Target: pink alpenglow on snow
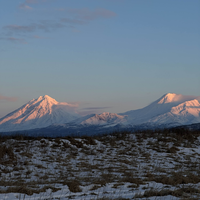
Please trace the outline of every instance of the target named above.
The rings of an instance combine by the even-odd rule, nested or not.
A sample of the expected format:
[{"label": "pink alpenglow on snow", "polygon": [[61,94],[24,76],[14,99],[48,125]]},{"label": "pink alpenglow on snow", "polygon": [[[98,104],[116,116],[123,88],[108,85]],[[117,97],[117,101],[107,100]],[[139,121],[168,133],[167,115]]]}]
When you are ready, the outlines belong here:
[{"label": "pink alpenglow on snow", "polygon": [[191,96],[172,93],[169,93],[164,95],[160,98],[149,105],[141,109],[129,111],[124,113],[121,113],[121,115],[127,115],[128,117],[127,123],[130,124],[134,125],[138,125],[146,123],[154,125],[169,124],[180,125],[184,125],[196,123],[200,123],[200,97],[198,96]]},{"label": "pink alpenglow on snow", "polygon": [[26,130],[38,128],[46,127],[53,124],[64,123],[70,122],[71,121],[81,116],[75,111],[75,106],[71,104],[65,103],[60,103],[55,100],[47,95],[43,96],[39,96],[41,97],[32,100],[18,109],[7,115],[1,119],[0,120],[0,130],[1,132],[6,131],[13,131]]},{"label": "pink alpenglow on snow", "polygon": [[141,109],[128,111],[128,112],[118,114],[114,113],[105,112],[101,114],[93,114],[82,116],[76,112],[76,105],[71,104],[67,103],[60,103],[55,100],[47,95],[41,96],[37,99],[33,99],[24,105],[20,108],[0,119],[0,132],[4,132],[24,130],[47,127],[48,126],[68,123],[74,126],[99,126],[110,127],[118,125],[126,126],[145,125],[156,126],[165,125],[165,127],[184,125],[187,125],[195,123],[200,123],[200,97],[196,96],[188,96],[179,94],[169,93],[164,95],[160,98],[149,105]]}]

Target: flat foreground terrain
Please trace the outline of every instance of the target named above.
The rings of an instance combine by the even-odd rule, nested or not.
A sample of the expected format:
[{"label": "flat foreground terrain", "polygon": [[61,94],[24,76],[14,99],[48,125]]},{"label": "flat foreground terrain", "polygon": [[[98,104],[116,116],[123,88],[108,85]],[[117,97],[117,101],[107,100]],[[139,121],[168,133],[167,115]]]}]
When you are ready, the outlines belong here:
[{"label": "flat foreground terrain", "polygon": [[200,199],[200,132],[189,131],[184,130],[164,131],[160,131],[156,132],[150,131],[134,133],[122,132],[105,136],[93,137],[79,137],[53,138],[30,138],[26,137],[0,138],[0,200],[15,200],[19,199],[23,200],[56,199],[64,200],[69,199],[91,200],[130,199],[189,199],[194,200]]}]

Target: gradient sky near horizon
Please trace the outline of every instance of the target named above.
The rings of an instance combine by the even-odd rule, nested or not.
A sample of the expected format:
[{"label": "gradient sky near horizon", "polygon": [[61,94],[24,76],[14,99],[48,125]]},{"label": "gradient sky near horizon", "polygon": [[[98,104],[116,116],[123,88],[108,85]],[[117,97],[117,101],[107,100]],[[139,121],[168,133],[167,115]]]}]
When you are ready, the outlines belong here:
[{"label": "gradient sky near horizon", "polygon": [[145,106],[168,92],[180,94],[200,96],[200,0],[72,0],[7,0],[0,2],[0,117],[18,108],[32,99],[46,94],[60,102],[74,103],[79,105],[78,110],[83,113],[100,113],[105,111],[118,113],[140,108]]}]

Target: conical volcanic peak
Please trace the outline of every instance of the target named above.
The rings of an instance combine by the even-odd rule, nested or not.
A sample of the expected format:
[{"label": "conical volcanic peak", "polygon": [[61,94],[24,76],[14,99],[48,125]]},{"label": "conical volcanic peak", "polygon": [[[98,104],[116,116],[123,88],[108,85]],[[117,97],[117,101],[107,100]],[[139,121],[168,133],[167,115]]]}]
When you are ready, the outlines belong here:
[{"label": "conical volcanic peak", "polygon": [[47,95],[42,96],[38,97],[38,99],[32,99],[35,100],[37,102],[41,101],[45,101],[53,104],[58,104],[58,102],[54,99],[51,97]]},{"label": "conical volcanic peak", "polygon": [[58,102],[54,99],[47,95],[44,95],[30,101],[29,102],[13,112],[0,119],[0,131],[9,131],[26,130],[30,129],[46,127],[47,126],[58,123],[68,123],[68,122],[78,118],[80,115],[76,113],[75,108],[69,104],[67,103],[60,103]]},{"label": "conical volcanic peak", "polygon": [[52,125],[59,124],[63,124],[67,123],[66,127],[73,127],[73,130],[79,127],[89,128],[94,127],[113,127],[117,125],[125,127],[126,126],[134,127],[132,126],[159,127],[163,126],[166,127],[191,124],[200,122],[200,97],[196,96],[183,95],[179,94],[171,93],[167,93],[158,99],[147,106],[143,108],[137,110],[133,110],[123,113],[118,114],[114,113],[104,112],[100,114],[92,114],[82,117],[76,112],[77,105],[73,104],[69,104],[65,102],[59,102],[47,95],[41,96],[36,99],[31,100],[29,102],[13,112],[0,119],[0,132],[4,132],[26,130],[38,128],[43,128]]},{"label": "conical volcanic peak", "polygon": [[157,101],[158,104],[162,104],[175,103],[182,103],[186,101],[190,101],[195,99],[200,100],[200,97],[195,96],[185,95],[172,93],[168,93],[166,94],[159,99]]},{"label": "conical volcanic peak", "polygon": [[158,103],[158,104],[162,104],[175,102],[180,100],[182,96],[183,95],[172,93],[168,93],[166,94],[162,97],[161,98],[159,102]]},{"label": "conical volcanic peak", "polygon": [[45,100],[53,102],[58,102],[56,100],[51,97],[47,95],[44,95],[43,98]]},{"label": "conical volcanic peak", "polygon": [[181,125],[196,123],[200,123],[200,105],[199,101],[200,97],[196,96],[184,95],[172,93],[167,93],[160,98],[149,105],[141,109],[129,111],[125,113],[121,113],[121,115],[127,115],[128,117],[128,123],[132,124],[133,125],[138,125],[148,123],[154,126],[162,124]]},{"label": "conical volcanic peak", "polygon": [[54,99],[50,97],[51,96],[45,95],[44,94],[43,98],[46,98],[49,99],[47,98]]}]

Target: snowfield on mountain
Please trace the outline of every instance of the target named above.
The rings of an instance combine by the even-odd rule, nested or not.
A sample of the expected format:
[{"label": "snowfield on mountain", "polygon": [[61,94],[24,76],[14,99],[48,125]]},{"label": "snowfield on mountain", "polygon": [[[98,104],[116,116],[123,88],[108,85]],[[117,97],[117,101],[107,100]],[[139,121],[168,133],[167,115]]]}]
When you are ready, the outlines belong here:
[{"label": "snowfield on mountain", "polygon": [[88,115],[82,118],[75,120],[74,121],[75,123],[83,125],[99,125],[112,124],[116,124],[126,122],[126,116],[122,116],[115,113],[103,112],[105,113],[97,114]]},{"label": "snowfield on mountain", "polygon": [[196,123],[200,123],[200,97],[183,95],[171,93],[168,93],[149,105],[141,109],[129,111],[124,113],[119,114],[128,116],[128,120],[127,123],[133,125],[146,124],[144,123],[150,124],[156,126],[156,125],[167,124],[173,125],[175,126],[191,124]]},{"label": "snowfield on mountain", "polygon": [[66,123],[80,117],[80,115],[74,111],[74,105],[73,105],[66,103],[60,103],[55,100],[47,95],[43,96],[41,96],[37,99],[34,99],[30,101],[26,104],[11,113],[0,119],[0,132],[13,131],[26,130],[38,128],[46,127],[53,124],[64,123]]},{"label": "snowfield on mountain", "polygon": [[[85,116],[78,114],[74,106],[67,103],[60,103],[47,95],[32,100],[20,108],[0,119],[0,132],[17,131],[35,129],[39,132],[52,132],[59,128],[61,132],[65,133],[72,128],[72,132],[79,132],[80,134],[84,134],[85,128],[89,128],[91,132],[96,129],[100,130],[101,128],[113,130],[115,127],[119,129],[122,128],[128,128],[138,126],[149,128],[172,127],[197,123],[200,123],[200,97],[196,96],[192,96],[170,93],[164,95],[160,98],[149,105],[141,109],[128,111],[128,112],[118,114],[114,113],[104,112],[100,114],[92,114]],[[41,131],[37,130],[42,127]]]}]

